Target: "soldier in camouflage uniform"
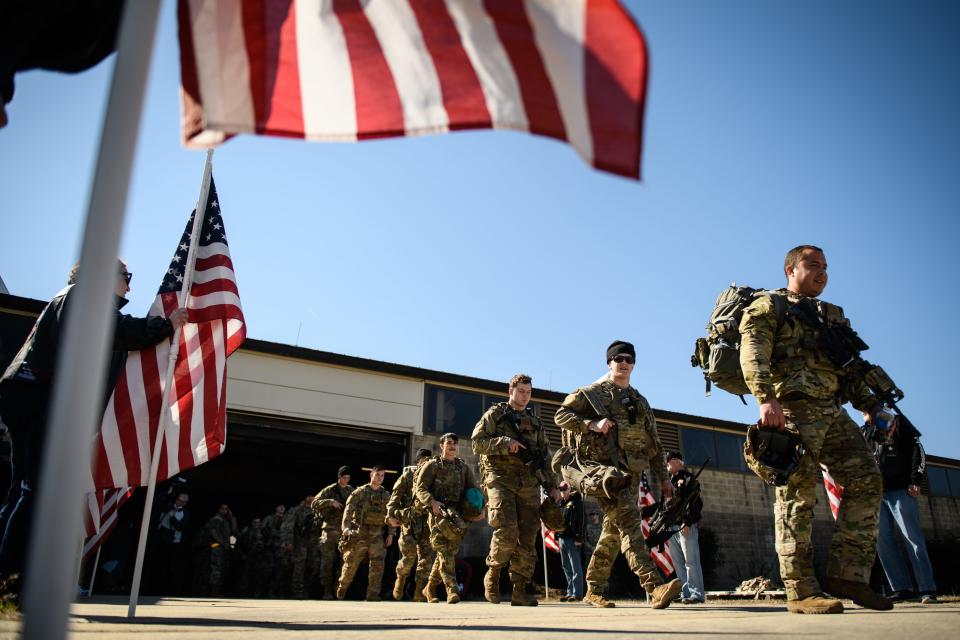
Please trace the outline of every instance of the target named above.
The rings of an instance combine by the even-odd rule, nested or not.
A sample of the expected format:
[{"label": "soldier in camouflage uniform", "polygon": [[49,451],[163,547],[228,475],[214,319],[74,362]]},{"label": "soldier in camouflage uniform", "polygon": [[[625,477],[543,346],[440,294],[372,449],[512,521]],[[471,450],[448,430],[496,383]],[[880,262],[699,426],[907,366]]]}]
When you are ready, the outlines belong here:
[{"label": "soldier in camouflage uniform", "polygon": [[423,590],[424,597],[431,603],[440,602],[435,592],[441,581],[447,592],[447,603],[454,604],[460,602],[455,569],[455,557],[468,525],[456,510],[467,489],[478,487],[473,472],[465,462],[456,456],[459,438],[455,433],[445,433],[440,439],[442,455],[429,459],[414,477],[414,493],[418,502],[429,510],[430,543],[437,555],[426,586]]},{"label": "soldier in camouflage uniform", "polygon": [[261,518],[254,518],[249,526],[242,530],[238,538],[238,546],[243,562],[240,589],[243,594],[258,598],[264,595],[265,580],[269,577],[270,563],[266,539]]},{"label": "soldier in camouflage uniform", "polygon": [[585,535],[582,549],[585,561],[589,562],[598,543],[602,530],[602,514],[591,507],[591,511],[589,512],[585,529]]},{"label": "soldier in camouflage uniform", "polygon": [[549,442],[540,421],[528,406],[532,395],[532,379],[526,374],[516,374],[508,384],[509,401],[495,404],[486,411],[477,424],[472,435],[472,449],[480,457],[481,479],[488,501],[488,522],[494,529],[486,562],[488,569],[484,578],[485,598],[494,605],[500,602],[500,570],[509,563],[510,580],[513,586],[511,605],[537,606],[536,598],[526,593],[526,586],[532,579],[537,560],[536,539],[540,526],[539,505],[541,484],[555,501],[559,499],[556,480],[547,463],[538,466],[536,460],[545,461],[549,459]]},{"label": "soldier in camouflage uniform", "polygon": [[793,313],[806,306],[825,323],[848,323],[839,307],[816,300],[827,284],[826,260],[821,249],[805,244],[789,251],[784,266],[788,286],[771,294],[785,297],[787,311],[780,316],[773,296],[760,296],[744,311],[740,326],[741,340],[740,361],[745,381],[760,406],[760,425],[785,430],[798,434],[807,450],[785,486],[777,487],[775,509],[776,546],[791,613],[837,613],[843,611],[842,602],[824,596],[814,573],[811,533],[816,486],[821,479],[820,464],[825,465],[835,480],[845,488],[833,535],[824,589],[833,596],[846,597],[863,606],[884,611],[893,605],[870,590],[868,584],[875,554],[882,481],[875,461],[856,425],[841,405],[846,400],[872,416],[883,406],[863,382],[835,366],[818,345],[818,330]]},{"label": "soldier in camouflage uniform", "polygon": [[288,511],[285,516],[280,529],[284,550],[290,556],[291,572],[290,593],[292,598],[303,599],[307,597],[307,588],[312,580],[313,566],[309,551],[312,543],[318,536],[315,520],[315,516],[310,506],[314,497],[313,492],[305,496],[303,501]]},{"label": "soldier in camouflage uniform", "polygon": [[281,504],[275,507],[275,512],[262,519],[262,527],[269,561],[266,578],[266,597],[273,598],[284,594],[287,577],[290,569],[289,557],[282,543],[282,536],[281,529],[286,510],[285,506]]},{"label": "soldier in camouflage uniform", "polygon": [[206,523],[200,535],[203,546],[203,550],[206,555],[205,561],[201,563],[203,570],[198,581],[201,595],[209,595],[213,597],[218,597],[222,595],[223,581],[227,571],[231,546],[231,537],[235,537],[237,533],[237,523],[227,504],[222,504],[215,515]]},{"label": "soldier in camouflage uniform", "polygon": [[416,564],[416,576],[413,602],[424,602],[422,591],[426,584],[436,556],[429,542],[429,531],[426,512],[416,502],[413,494],[414,474],[431,458],[431,450],[420,448],[417,453],[415,465],[406,467],[395,484],[387,505],[387,514],[392,527],[402,526],[399,539],[400,557],[396,569],[397,576],[393,591],[394,600],[402,600],[407,579]]},{"label": "soldier in camouflage uniform", "polygon": [[336,595],[337,599],[343,600],[358,569],[365,560],[369,561],[366,601],[381,601],[380,595],[386,550],[392,543],[395,532],[393,528],[385,524],[387,520],[387,505],[391,492],[382,486],[385,470],[384,465],[374,465],[370,473],[370,482],[357,488],[347,500],[343,520],[342,537],[339,547],[344,557]]},{"label": "soldier in camouflage uniform", "polygon": [[322,489],[313,500],[311,507],[318,520],[322,521],[320,543],[320,580],[325,601],[334,599],[338,572],[337,568],[339,556],[338,547],[342,527],[344,506],[354,489],[350,484],[350,470],[346,465],[338,469],[338,478],[337,482]]},{"label": "soldier in camouflage uniform", "polygon": [[597,465],[629,476],[613,490],[607,484],[607,493],[594,496],[605,516],[602,532],[586,572],[588,590],[583,601],[597,607],[606,608],[615,606],[603,597],[602,590],[608,580],[615,557],[622,549],[632,571],[637,574],[644,589],[650,594],[653,608],[666,608],[683,586],[677,579],[665,584],[650,558],[641,527],[638,490],[640,473],[651,468],[660,480],[664,496],[671,497],[673,489],[668,476],[654,416],[646,399],[629,384],[636,356],[633,344],[616,340],[607,350],[607,361],[610,372],[602,380],[581,388],[566,397],[555,417],[556,423],[572,436],[579,462],[588,465]]}]

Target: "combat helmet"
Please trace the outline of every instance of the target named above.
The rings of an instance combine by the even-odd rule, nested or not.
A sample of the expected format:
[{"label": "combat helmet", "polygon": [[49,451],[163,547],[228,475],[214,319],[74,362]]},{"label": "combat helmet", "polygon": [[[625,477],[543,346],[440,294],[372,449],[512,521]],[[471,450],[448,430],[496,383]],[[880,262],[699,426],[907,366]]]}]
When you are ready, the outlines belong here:
[{"label": "combat helmet", "polygon": [[790,476],[798,467],[805,452],[803,443],[799,436],[793,432],[761,427],[755,423],[749,427],[744,445],[744,458],[747,465],[755,474],[768,484],[776,487],[786,485]]},{"label": "combat helmet", "polygon": [[545,527],[559,533],[564,531],[566,526],[565,521],[563,508],[559,505],[550,497],[546,496],[541,501],[539,510],[540,514],[540,519]]},{"label": "combat helmet", "polygon": [[482,519],[485,505],[484,496],[480,490],[476,488],[469,488],[464,492],[464,496],[459,504],[458,510],[463,518],[468,521],[476,521]]}]

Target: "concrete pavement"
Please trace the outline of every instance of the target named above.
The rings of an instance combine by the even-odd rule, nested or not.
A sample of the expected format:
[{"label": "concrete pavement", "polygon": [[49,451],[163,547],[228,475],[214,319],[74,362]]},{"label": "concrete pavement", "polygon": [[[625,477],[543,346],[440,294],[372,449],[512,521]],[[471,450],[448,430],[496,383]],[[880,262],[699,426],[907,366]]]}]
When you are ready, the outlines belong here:
[{"label": "concrete pavement", "polygon": [[[844,615],[803,616],[786,613],[783,602],[715,602],[691,606],[676,605],[658,612],[641,602],[620,602],[615,609],[599,610],[580,604],[543,603],[537,608],[511,607],[507,602],[497,606],[472,600],[455,605],[384,602],[348,602],[217,599],[143,599],[136,619],[126,619],[126,601],[121,598],[96,598],[73,605],[70,638],[142,639],[159,637],[180,640],[221,639],[325,638],[347,640],[359,638],[385,640],[417,638],[423,640],[472,637],[495,640],[511,638],[565,640],[632,638],[650,635],[669,635],[720,638],[784,638],[806,636],[851,639],[908,638],[922,632],[924,638],[954,638],[960,621],[960,601],[925,606],[914,603],[898,604],[893,612],[872,612],[848,603]],[[17,638],[20,624],[15,621],[0,621],[0,638]]]}]

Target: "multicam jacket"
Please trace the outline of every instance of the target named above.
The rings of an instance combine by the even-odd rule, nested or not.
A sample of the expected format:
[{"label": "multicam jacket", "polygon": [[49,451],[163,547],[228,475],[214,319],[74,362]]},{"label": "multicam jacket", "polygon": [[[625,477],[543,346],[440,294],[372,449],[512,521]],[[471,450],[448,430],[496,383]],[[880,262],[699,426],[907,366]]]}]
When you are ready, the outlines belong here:
[{"label": "multicam jacket", "polygon": [[832,363],[828,356],[818,347],[818,330],[789,311],[796,305],[809,305],[828,323],[850,324],[840,307],[791,292],[781,288],[773,294],[786,296],[788,310],[784,318],[779,318],[770,295],[759,297],[744,310],[740,325],[741,338],[740,360],[745,382],[759,404],[775,399],[808,398],[818,400],[850,401],[856,409],[872,412],[880,403],[862,380],[849,375]]},{"label": "multicam jacket", "polygon": [[516,411],[506,401],[494,405],[486,411],[476,425],[472,435],[472,446],[474,453],[480,456],[480,466],[484,482],[490,479],[510,479],[542,484],[548,491],[556,487],[556,478],[549,468],[533,470],[516,454],[510,454],[508,448],[511,439],[522,440],[529,451],[541,455],[549,464],[549,441],[540,421],[529,408],[525,411]]},{"label": "multicam jacket", "polygon": [[391,492],[384,487],[374,488],[371,484],[367,483],[356,489],[347,500],[346,506],[343,513],[343,526],[355,531],[364,530],[371,532],[378,528],[382,534],[386,526],[387,506]]},{"label": "multicam jacket", "polygon": [[415,475],[414,482],[414,494],[417,502],[427,508],[434,499],[455,510],[467,489],[478,487],[472,470],[462,459],[456,458],[452,461],[446,461],[439,455],[426,462]]},{"label": "multicam jacket", "polygon": [[[654,415],[646,399],[632,386],[621,390],[608,377],[602,380],[578,389],[566,397],[554,420],[560,427],[573,435],[573,444],[582,459],[618,467],[627,472],[637,474],[651,468],[661,480],[668,478],[662,447],[659,438]],[[591,431],[589,427],[591,421],[606,417],[616,423],[606,434]]]},{"label": "multicam jacket", "polygon": [[[322,520],[322,531],[334,530],[332,531],[341,532],[345,505],[348,499],[355,489],[349,484],[345,487],[341,487],[338,482],[326,487],[319,492],[311,504],[311,509],[318,519]],[[344,507],[338,509],[333,505],[334,501],[338,501]]]},{"label": "multicam jacket", "polygon": [[412,465],[406,467],[394,485],[387,506],[387,517],[399,520],[402,526],[402,532],[406,535],[412,531],[419,531],[426,520],[426,511],[415,501],[413,491],[414,479],[418,466]]}]

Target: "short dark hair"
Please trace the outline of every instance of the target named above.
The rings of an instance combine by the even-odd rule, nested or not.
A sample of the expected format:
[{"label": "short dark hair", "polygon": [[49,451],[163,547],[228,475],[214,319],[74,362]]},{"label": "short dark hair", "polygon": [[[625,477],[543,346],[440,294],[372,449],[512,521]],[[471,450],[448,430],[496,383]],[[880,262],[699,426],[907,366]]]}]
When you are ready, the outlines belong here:
[{"label": "short dark hair", "polygon": [[441,444],[442,443],[448,440],[455,443],[459,443],[459,436],[455,433],[449,432],[443,434],[440,439]]},{"label": "short dark hair", "polygon": [[784,261],[784,272],[785,276],[788,268],[795,267],[799,261],[804,251],[809,250],[814,250],[824,254],[823,249],[814,245],[804,244],[792,248],[786,255]]},{"label": "short dark hair", "polygon": [[511,378],[508,384],[508,390],[512,391],[516,387],[520,384],[532,384],[532,377],[527,374],[523,373],[518,373]]},{"label": "short dark hair", "polygon": [[386,469],[385,465],[381,464],[376,464],[371,467],[371,473],[381,471],[385,471]]},{"label": "short dark hair", "polygon": [[678,459],[683,462],[683,457],[681,453],[677,451],[668,451],[665,456],[665,460],[668,461],[672,459]]}]

